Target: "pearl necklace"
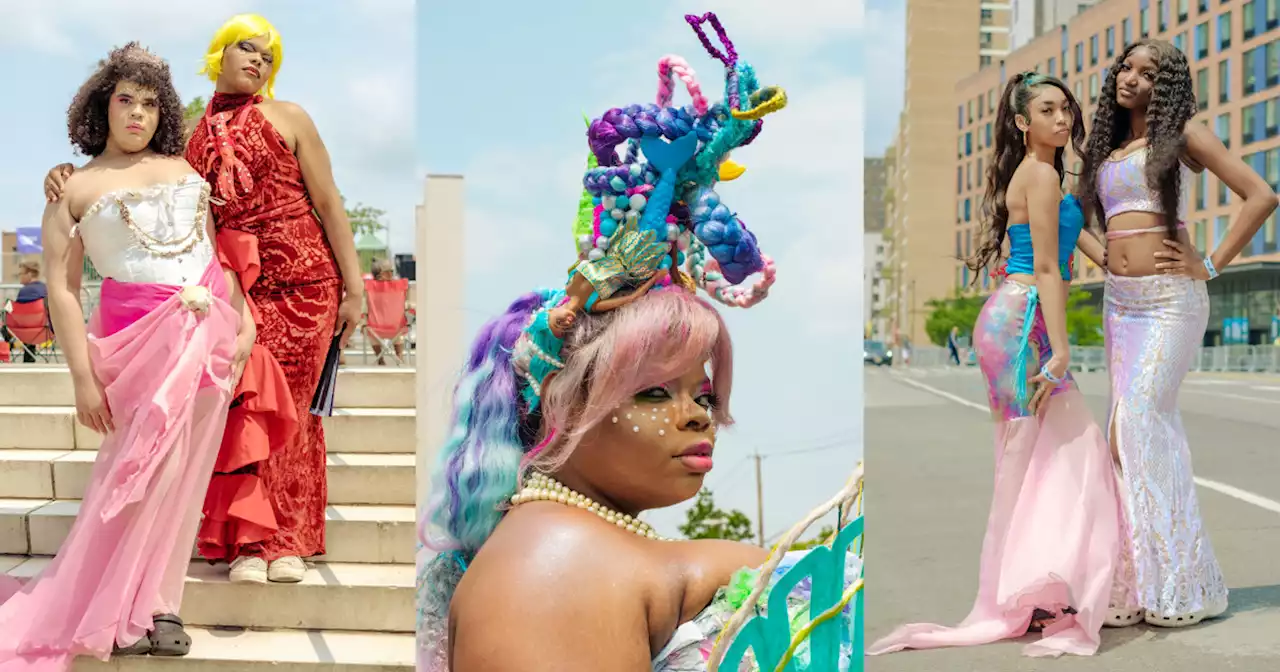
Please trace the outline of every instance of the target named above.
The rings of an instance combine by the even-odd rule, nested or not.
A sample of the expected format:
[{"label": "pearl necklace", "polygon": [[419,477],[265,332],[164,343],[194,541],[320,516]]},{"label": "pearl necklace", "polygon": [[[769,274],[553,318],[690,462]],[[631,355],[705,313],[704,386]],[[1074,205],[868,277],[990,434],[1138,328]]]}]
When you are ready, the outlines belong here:
[{"label": "pearl necklace", "polygon": [[512,506],[534,501],[552,501],[590,511],[605,521],[645,538],[666,541],[667,539],[657,534],[651,526],[629,515],[616,512],[569,488],[553,478],[539,472],[532,472],[527,478],[521,490],[511,497]]}]

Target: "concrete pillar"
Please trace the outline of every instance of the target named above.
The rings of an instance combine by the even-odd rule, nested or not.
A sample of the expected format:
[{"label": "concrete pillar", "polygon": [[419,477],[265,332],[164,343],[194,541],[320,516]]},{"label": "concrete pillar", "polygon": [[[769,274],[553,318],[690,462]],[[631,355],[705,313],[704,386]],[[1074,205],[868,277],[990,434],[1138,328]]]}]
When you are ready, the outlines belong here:
[{"label": "concrete pillar", "polygon": [[446,436],[452,389],[465,358],[465,322],[463,306],[465,300],[464,265],[464,178],[459,175],[428,175],[425,181],[423,202],[416,210],[416,252],[418,275],[414,299],[418,307],[418,345],[416,375],[417,500],[419,509],[424,505],[439,446]]}]

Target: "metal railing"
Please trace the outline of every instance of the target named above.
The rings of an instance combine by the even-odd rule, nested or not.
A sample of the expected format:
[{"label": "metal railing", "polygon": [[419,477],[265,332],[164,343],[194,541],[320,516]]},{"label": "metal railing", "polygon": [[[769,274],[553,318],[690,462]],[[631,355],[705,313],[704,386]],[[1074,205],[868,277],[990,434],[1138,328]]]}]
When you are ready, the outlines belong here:
[{"label": "metal railing", "polygon": [[[1218,372],[1280,373],[1280,347],[1272,345],[1231,345],[1225,346],[1200,347],[1192,367],[1193,371]],[[908,362],[903,362],[898,351],[894,352],[894,366],[937,367],[953,365],[947,348],[930,346],[911,350]],[[1106,369],[1106,356],[1103,346],[1072,346],[1070,368],[1075,371],[1100,371]],[[971,348],[960,348],[960,360],[962,365],[975,365]]]},{"label": "metal railing", "polygon": [[[344,354],[347,364],[375,364],[376,360],[370,343],[359,330],[352,337]],[[101,282],[84,282],[81,289],[81,301],[86,323],[99,302],[101,288]],[[405,366],[410,367],[416,365],[416,319],[411,315],[408,328],[408,334],[404,337],[403,354],[401,358]],[[15,299],[22,285],[15,283],[0,283],[0,307]],[[411,302],[414,295],[415,282],[411,281],[408,297]],[[387,365],[394,365],[394,359],[386,357]],[[62,362],[60,354],[56,361]]]}]

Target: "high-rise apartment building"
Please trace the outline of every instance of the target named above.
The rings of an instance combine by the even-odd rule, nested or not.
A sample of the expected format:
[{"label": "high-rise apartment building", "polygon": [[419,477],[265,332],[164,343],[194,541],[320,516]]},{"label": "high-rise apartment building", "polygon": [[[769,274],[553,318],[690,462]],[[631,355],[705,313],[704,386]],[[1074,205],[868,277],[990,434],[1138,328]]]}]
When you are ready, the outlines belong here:
[{"label": "high-rise apartment building", "polygon": [[907,0],[904,101],[886,187],[886,223],[889,228],[886,270],[891,339],[927,343],[924,327],[925,300],[953,292],[951,253],[945,224],[951,221],[954,192],[949,190],[955,129],[953,115],[956,83],[980,68],[984,40],[994,42],[996,33],[981,30],[984,21],[996,22],[995,9],[982,9],[989,4],[974,0]]},{"label": "high-rise apartment building", "polygon": [[[973,73],[956,85],[951,113],[954,154],[950,184],[954,209],[948,253],[953,257],[971,254],[976,247],[986,164],[989,160],[995,113],[1006,78],[1020,71],[1032,70],[1054,75],[1066,81],[1084,109],[1086,124],[1092,117],[1106,74],[1126,45],[1146,36],[1170,41],[1187,55],[1200,111],[1192,122],[1207,124],[1233,153],[1238,155],[1276,190],[1280,190],[1280,0],[1103,0],[1060,27],[1011,52],[1000,66]],[[1224,321],[1247,319],[1249,342],[1270,342],[1271,318],[1280,302],[1280,246],[1276,243],[1280,213],[1273,215],[1220,278],[1209,284],[1212,305],[1206,344],[1224,343]],[[1239,210],[1239,199],[1217,178],[1204,171],[1196,175],[1190,188],[1189,229],[1197,249],[1207,252],[1218,243]],[[1101,300],[1102,272],[1077,253],[1075,283],[1092,292],[1094,303]],[[970,285],[968,268],[952,263],[951,290]],[[929,237],[944,237],[940,226]],[[977,287],[990,289],[985,277]],[[923,298],[947,295],[944,291]]]},{"label": "high-rise apartment building", "polygon": [[1077,14],[1096,4],[1098,0],[1010,0],[1011,9],[1010,42],[1009,50],[1014,51],[1024,46],[1042,34],[1052,31],[1067,23]]}]

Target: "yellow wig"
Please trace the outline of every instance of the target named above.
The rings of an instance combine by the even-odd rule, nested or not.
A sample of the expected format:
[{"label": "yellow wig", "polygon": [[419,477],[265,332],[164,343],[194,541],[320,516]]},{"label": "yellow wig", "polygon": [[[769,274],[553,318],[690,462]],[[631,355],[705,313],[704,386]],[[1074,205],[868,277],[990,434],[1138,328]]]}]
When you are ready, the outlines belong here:
[{"label": "yellow wig", "polygon": [[221,72],[223,52],[229,46],[258,37],[265,36],[268,42],[267,46],[273,59],[270,75],[262,92],[268,98],[274,98],[274,84],[283,60],[283,49],[280,34],[268,20],[257,14],[241,14],[232,17],[217,30],[206,53],[201,74],[205,74],[215,83]]}]

